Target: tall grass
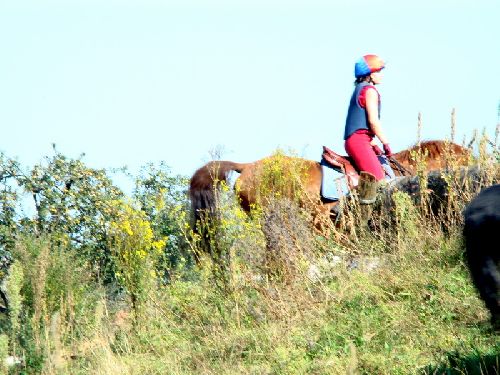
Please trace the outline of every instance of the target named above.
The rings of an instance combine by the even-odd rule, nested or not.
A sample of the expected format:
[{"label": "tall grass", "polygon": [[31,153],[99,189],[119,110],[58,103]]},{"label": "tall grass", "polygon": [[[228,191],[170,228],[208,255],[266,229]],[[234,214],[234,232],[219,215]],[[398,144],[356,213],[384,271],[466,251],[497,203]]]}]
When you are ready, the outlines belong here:
[{"label": "tall grass", "polygon": [[[416,202],[403,192],[395,193],[393,207],[373,219],[374,231],[356,231],[355,220],[346,215],[344,225],[339,228],[332,227],[331,237],[320,236],[314,229],[311,217],[299,201],[272,194],[265,205],[256,206],[250,215],[243,213],[229,189],[222,189],[218,195],[217,246],[225,260],[200,252],[199,240],[183,225],[193,250],[199,257],[197,265],[182,264],[173,272],[168,284],[161,283],[136,264],[144,253],[131,262],[133,251],[147,251],[127,236],[111,243],[114,253],[121,256],[120,272],[128,271],[132,278],[114,290],[91,277],[94,272],[70,250],[58,247],[48,238],[20,238],[16,247],[17,267],[10,271],[19,288],[11,287],[9,295],[16,296],[20,308],[7,319],[1,316],[0,353],[8,352],[24,358],[23,364],[10,368],[10,373],[87,374],[370,374],[467,373],[474,368],[482,374],[498,372],[500,343],[488,323],[488,313],[475,291],[464,262],[460,212],[480,186],[464,183],[452,172],[449,176],[448,200],[437,213],[430,210],[426,198]],[[479,162],[490,178],[486,183],[498,182],[498,164],[488,157],[479,158]],[[134,211],[128,220],[134,220],[131,232],[149,231],[143,217]],[[281,183],[279,167],[273,164],[268,172],[271,178]],[[133,314],[133,301],[139,295],[141,314]],[[347,233],[356,233],[355,240],[339,241]]]}]

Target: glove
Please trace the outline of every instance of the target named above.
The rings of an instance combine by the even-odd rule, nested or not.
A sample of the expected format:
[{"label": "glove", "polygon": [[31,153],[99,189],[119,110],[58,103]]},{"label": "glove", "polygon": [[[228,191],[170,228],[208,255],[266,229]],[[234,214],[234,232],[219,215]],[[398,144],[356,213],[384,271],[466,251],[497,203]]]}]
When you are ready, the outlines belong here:
[{"label": "glove", "polygon": [[383,155],[383,152],[378,145],[374,145],[372,146],[373,150],[377,156],[379,156]]},{"label": "glove", "polygon": [[386,156],[388,156],[388,157],[392,156],[392,152],[388,143],[387,144],[383,144],[383,148]]}]

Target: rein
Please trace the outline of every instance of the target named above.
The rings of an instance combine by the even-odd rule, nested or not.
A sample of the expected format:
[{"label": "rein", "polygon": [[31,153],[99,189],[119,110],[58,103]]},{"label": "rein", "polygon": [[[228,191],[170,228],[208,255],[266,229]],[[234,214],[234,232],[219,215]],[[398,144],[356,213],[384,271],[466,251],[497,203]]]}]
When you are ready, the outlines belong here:
[{"label": "rein", "polygon": [[396,168],[403,176],[408,175],[412,175],[411,171],[410,171],[398,162],[395,158],[391,156],[392,157],[388,157],[388,160],[395,165]]}]

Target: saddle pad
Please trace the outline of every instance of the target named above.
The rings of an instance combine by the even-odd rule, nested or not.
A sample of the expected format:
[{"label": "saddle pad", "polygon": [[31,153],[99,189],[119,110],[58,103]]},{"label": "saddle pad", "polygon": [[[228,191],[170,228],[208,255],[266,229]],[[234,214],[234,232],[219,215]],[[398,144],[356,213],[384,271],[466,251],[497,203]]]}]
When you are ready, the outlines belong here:
[{"label": "saddle pad", "polygon": [[385,174],[385,179],[387,180],[391,180],[395,178],[396,177],[394,172],[390,165],[389,161],[388,161],[386,156],[380,155],[382,156],[378,156],[378,158],[381,164]]},{"label": "saddle pad", "polygon": [[347,195],[349,191],[346,176],[342,173],[328,165],[321,163],[322,167],[322,174],[321,197],[331,200],[339,200],[343,196]]}]

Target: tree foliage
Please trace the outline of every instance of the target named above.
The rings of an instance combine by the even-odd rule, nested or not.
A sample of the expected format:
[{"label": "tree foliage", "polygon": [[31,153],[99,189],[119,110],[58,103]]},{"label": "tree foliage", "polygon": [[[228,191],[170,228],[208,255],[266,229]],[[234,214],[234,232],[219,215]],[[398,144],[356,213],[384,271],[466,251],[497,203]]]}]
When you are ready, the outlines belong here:
[{"label": "tree foliage", "polygon": [[[116,209],[116,202],[125,200],[125,193],[114,184],[108,172],[104,169],[95,169],[87,166],[83,161],[83,155],[76,159],[70,158],[57,151],[55,147],[53,155],[44,157],[41,162],[30,168],[23,168],[17,160],[0,155],[0,245],[8,250],[12,248],[17,238],[24,234],[39,236],[49,235],[54,244],[73,248],[85,259],[91,262],[97,270],[109,276],[114,274],[108,238],[110,223],[119,222],[122,212]],[[185,206],[185,178],[171,176],[168,168],[163,162],[159,167],[149,164],[141,169],[140,175],[135,178],[135,188],[132,197],[143,212],[157,238],[169,238],[165,261],[175,263],[181,239],[178,228],[179,213]]]},{"label": "tree foliage", "polygon": [[187,258],[188,246],[182,233],[182,227],[187,220],[186,216],[189,209],[187,199],[187,194],[188,178],[180,176],[172,176],[170,168],[163,162],[158,165],[149,163],[142,167],[139,174],[135,180],[135,187],[133,193],[133,198],[139,205],[146,216],[150,220],[151,227],[158,238],[168,238],[163,256],[163,260],[159,263],[163,268],[163,277],[168,277],[171,269]]},{"label": "tree foliage", "polygon": [[106,223],[113,219],[114,213],[110,202],[122,198],[124,193],[115,186],[105,170],[89,168],[80,159],[71,159],[60,153],[54,148],[55,153],[27,170],[23,170],[18,161],[2,157],[0,167],[3,172],[0,188],[2,192],[0,196],[1,204],[4,208],[0,214],[0,221],[5,225],[1,240],[7,248],[21,232],[38,235],[49,234],[62,244],[73,246],[92,261],[102,264],[107,259],[106,238]]}]

